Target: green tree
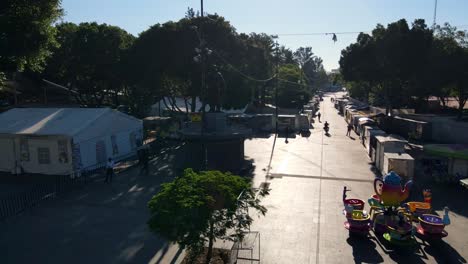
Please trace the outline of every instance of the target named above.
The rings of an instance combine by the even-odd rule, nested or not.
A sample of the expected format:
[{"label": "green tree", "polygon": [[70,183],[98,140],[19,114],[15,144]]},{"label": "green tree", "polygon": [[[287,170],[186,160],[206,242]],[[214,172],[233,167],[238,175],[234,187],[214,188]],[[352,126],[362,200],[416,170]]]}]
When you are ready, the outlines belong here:
[{"label": "green tree", "polygon": [[463,110],[468,98],[468,34],[464,31],[460,31],[446,23],[443,27],[438,27],[436,31],[435,45],[436,49],[436,62],[440,65],[438,69],[440,70],[441,82],[440,84],[442,89],[441,94],[455,96],[458,102],[458,118],[461,119],[463,114]]},{"label": "green tree", "polygon": [[46,59],[50,54],[50,49],[56,46],[55,35],[56,31],[53,25],[61,16],[63,12],[60,6],[60,0],[38,0],[34,1],[22,0],[3,0],[0,5],[0,71],[7,72],[11,72],[22,71],[27,68],[34,71],[41,71]]},{"label": "green tree", "polygon": [[[260,200],[252,189],[250,184],[245,178],[217,171],[204,171],[197,173],[190,169],[186,169],[183,175],[177,178],[172,182],[163,184],[161,191],[152,198],[148,204],[151,214],[148,224],[151,230],[169,240],[189,249],[193,256],[197,256],[208,242],[207,264],[211,260],[213,244],[216,239],[227,239],[232,240],[242,237],[242,233],[253,221],[250,215],[242,212],[246,212],[248,208],[252,208],[264,215],[267,209],[260,204]],[[267,190],[260,191],[261,196],[267,195]],[[234,234],[230,235],[231,230],[235,230]]]},{"label": "green tree", "polygon": [[125,51],[132,44],[134,37],[122,29],[118,27],[105,24],[99,24],[95,23],[82,23],[78,25],[71,23],[63,23],[57,25],[58,34],[57,37],[60,46],[53,50],[53,56],[48,60],[48,64],[44,75],[48,79],[62,84],[69,87],[77,92],[77,98],[82,104],[98,106],[111,103],[115,105],[119,105],[119,93],[123,91],[126,79],[124,73],[125,68],[122,62],[122,58]]},{"label": "green tree", "polygon": [[298,65],[294,64],[288,64],[280,66],[279,70],[279,74],[278,101],[278,106],[280,107],[301,109],[310,99],[310,94],[307,88],[306,82],[302,77],[301,70]]},{"label": "green tree", "polygon": [[402,19],[387,26],[377,25],[370,35],[361,33],[357,38],[357,42],[352,44],[342,51],[340,62],[340,69],[345,81],[353,81],[355,86],[361,84],[364,94],[374,93],[378,99],[383,97],[387,113],[393,108],[407,105],[412,96],[423,98],[428,97],[432,91],[427,84],[431,82],[426,73],[431,70],[429,60],[432,48],[432,32],[421,19],[415,20],[410,29],[406,21]]},{"label": "green tree", "polygon": [[302,71],[303,76],[306,80],[309,87],[309,91],[312,93],[324,88],[328,83],[328,77],[323,67],[323,62],[321,58],[314,55],[312,51],[312,47],[299,47],[293,54],[295,62],[299,65]]}]

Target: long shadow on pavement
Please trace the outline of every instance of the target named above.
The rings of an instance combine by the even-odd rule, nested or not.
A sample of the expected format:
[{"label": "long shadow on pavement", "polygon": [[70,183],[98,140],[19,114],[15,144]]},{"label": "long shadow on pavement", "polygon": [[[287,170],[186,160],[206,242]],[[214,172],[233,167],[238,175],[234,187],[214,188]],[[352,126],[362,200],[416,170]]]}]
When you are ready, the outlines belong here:
[{"label": "long shadow on pavement", "polygon": [[382,257],[376,249],[376,244],[372,240],[362,237],[349,237],[346,242],[352,247],[354,260],[355,263],[380,263],[384,261]]},{"label": "long shadow on pavement", "polygon": [[153,262],[168,263],[168,256],[173,256],[177,259],[182,252],[148,230],[146,222],[149,217],[147,203],[153,195],[157,193],[161,183],[172,180],[176,170],[177,151],[169,150],[150,161],[150,173],[146,175],[140,175],[140,167],[134,167],[115,176],[113,184],[104,184],[101,177],[82,189],[71,193],[62,199],[53,200],[42,204],[20,215],[0,224],[0,250],[2,257],[2,263],[146,263]]}]

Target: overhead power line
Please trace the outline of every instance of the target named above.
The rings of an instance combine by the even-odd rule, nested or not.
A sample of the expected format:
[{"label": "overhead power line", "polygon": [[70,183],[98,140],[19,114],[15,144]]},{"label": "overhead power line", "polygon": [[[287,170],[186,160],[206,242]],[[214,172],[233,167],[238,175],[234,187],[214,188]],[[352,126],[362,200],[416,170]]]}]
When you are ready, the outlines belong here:
[{"label": "overhead power line", "polygon": [[273,80],[276,76],[276,74],[266,79],[258,79],[250,76],[244,73],[226,60],[223,56],[218,53],[217,51],[213,50],[213,53],[219,57],[222,61],[235,71],[245,78],[252,81],[259,82],[267,82]]},{"label": "overhead power line", "polygon": [[372,31],[357,31],[353,32],[323,32],[305,33],[283,33],[277,34],[275,35],[282,36],[294,36],[311,35],[331,35],[335,34],[335,35],[354,34],[365,33],[369,33]]},{"label": "overhead power line", "polygon": [[[372,30],[367,30],[363,31],[355,31],[335,32],[320,32],[300,33],[281,33],[275,34],[273,35],[282,36],[302,36],[325,35],[334,35],[332,34],[339,35],[353,34],[368,33],[372,33]],[[462,25],[453,25],[455,26],[453,27],[462,28],[468,27],[468,24],[464,24]]]}]

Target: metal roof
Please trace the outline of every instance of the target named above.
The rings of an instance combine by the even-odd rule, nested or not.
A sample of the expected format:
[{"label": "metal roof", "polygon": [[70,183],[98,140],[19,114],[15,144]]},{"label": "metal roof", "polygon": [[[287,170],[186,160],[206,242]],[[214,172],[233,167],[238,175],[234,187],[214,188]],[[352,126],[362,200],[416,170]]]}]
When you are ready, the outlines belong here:
[{"label": "metal roof", "polygon": [[98,118],[107,113],[111,113],[113,110],[106,108],[15,108],[1,114],[0,115],[0,134],[23,134],[46,135],[66,135],[73,136],[93,123]]}]

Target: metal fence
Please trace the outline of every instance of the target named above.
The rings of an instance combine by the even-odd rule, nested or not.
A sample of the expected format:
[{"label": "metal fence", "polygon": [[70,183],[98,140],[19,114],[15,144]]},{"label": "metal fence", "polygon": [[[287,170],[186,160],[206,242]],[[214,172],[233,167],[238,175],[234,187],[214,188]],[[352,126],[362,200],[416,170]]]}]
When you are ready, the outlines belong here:
[{"label": "metal fence", "polygon": [[[65,175],[49,177],[42,179],[40,183],[36,181],[28,184],[27,187],[22,190],[1,196],[0,197],[0,221],[4,220],[9,217],[19,214],[25,210],[34,206],[44,201],[54,199],[72,190],[83,186],[90,181],[90,174],[83,174],[78,177],[73,175]],[[22,185],[24,188],[24,181]]]},{"label": "metal fence", "polygon": [[229,264],[236,264],[238,260],[239,244],[238,240],[237,242],[236,240],[231,248]]}]

